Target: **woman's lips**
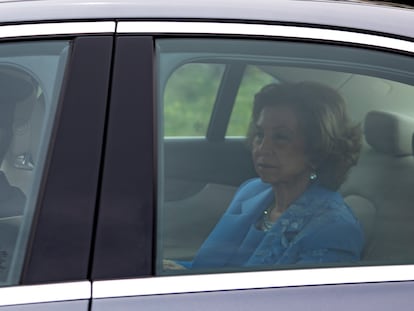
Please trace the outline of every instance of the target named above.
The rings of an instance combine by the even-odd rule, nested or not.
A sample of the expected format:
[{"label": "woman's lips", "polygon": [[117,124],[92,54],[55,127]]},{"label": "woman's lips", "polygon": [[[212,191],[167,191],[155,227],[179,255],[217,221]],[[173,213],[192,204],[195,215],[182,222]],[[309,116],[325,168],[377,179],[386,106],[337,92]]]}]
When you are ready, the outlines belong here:
[{"label": "woman's lips", "polygon": [[261,169],[276,168],[277,168],[276,166],[266,163],[257,163],[256,166]]}]

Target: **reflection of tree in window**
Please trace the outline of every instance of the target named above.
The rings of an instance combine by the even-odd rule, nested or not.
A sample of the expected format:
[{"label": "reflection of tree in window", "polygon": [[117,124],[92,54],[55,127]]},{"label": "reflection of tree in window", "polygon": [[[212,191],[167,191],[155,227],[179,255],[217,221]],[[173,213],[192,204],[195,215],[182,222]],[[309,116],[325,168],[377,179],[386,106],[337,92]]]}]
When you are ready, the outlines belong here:
[{"label": "reflection of tree in window", "polygon": [[265,85],[269,84],[276,81],[273,77],[259,69],[257,66],[247,66],[244,76],[237,95],[227,131],[226,136],[244,136],[246,135],[251,116],[251,107],[255,93]]},{"label": "reflection of tree in window", "polygon": [[190,63],[182,66],[173,73],[167,83],[164,96],[165,136],[205,136],[221,79],[224,71],[224,65],[215,64]]}]

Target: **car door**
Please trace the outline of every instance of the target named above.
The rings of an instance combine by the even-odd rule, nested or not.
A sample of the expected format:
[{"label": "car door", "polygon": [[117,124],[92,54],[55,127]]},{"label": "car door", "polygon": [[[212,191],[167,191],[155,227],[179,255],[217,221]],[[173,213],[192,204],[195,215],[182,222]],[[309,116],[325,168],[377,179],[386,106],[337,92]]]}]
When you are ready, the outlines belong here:
[{"label": "car door", "polygon": [[[414,280],[412,244],[406,238],[412,234],[412,212],[409,208],[410,199],[412,156],[410,127],[404,127],[404,150],[390,155],[366,137],[360,166],[351,171],[349,179],[340,190],[366,230],[367,248],[360,261],[335,264],[289,265],[260,268],[247,268],[240,266],[195,271],[187,270],[168,271],[163,268],[163,259],[172,259],[177,262],[191,261],[200,245],[221,216],[242,180],[254,176],[244,138],[248,130],[252,97],[262,85],[308,80],[327,84],[341,91],[348,103],[351,116],[357,123],[367,122],[366,115],[379,109],[413,118],[414,114],[410,103],[414,79],[413,42],[370,34],[365,34],[315,28],[249,24],[248,34],[242,24],[202,22],[160,22],[120,21],[118,25],[111,101],[93,263],[92,282],[92,310],[209,310],[213,309],[242,310],[274,307],[292,310],[368,309],[387,310],[392,307],[406,308],[410,303]],[[382,184],[394,169],[383,171],[383,162],[398,170],[393,181],[398,184],[399,193],[393,193],[391,184]],[[189,94],[187,103],[176,102],[171,92],[190,92],[185,86],[192,90],[200,90],[201,94]],[[210,92],[204,106],[196,102],[199,95],[204,100],[206,88]],[[237,113],[238,108],[244,117],[239,129]],[[201,84],[211,83],[203,88],[190,79],[201,79]],[[370,136],[380,128],[384,128],[382,122],[379,127],[364,133]],[[189,113],[192,103],[199,114]],[[389,136],[386,130],[379,139]],[[174,133],[170,126],[176,121]],[[375,229],[368,224],[375,221]],[[367,241],[372,233],[374,241]],[[254,92],[243,89],[253,87]]]},{"label": "car door", "polygon": [[2,195],[0,226],[1,277],[0,310],[88,310],[91,292],[90,276],[90,252],[94,227],[94,217],[99,181],[112,56],[113,33],[115,29],[115,22],[72,22],[0,25],[1,111],[2,150],[1,155]]}]

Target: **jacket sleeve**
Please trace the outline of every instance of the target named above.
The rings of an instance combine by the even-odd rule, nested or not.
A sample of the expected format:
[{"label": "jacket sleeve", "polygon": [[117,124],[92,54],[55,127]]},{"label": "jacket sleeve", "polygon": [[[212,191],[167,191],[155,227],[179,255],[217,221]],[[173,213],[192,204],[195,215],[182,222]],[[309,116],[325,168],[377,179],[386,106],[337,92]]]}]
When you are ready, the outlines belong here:
[{"label": "jacket sleeve", "polygon": [[251,213],[242,213],[241,208],[242,202],[249,198],[253,197],[257,193],[267,187],[258,178],[249,180],[240,186],[228,208],[207,238],[203,243],[193,260],[191,264],[191,268],[216,268],[223,267],[227,263],[237,250],[242,242],[250,227],[252,220]]},{"label": "jacket sleeve", "polygon": [[324,263],[347,262],[354,262],[360,260],[364,244],[364,238],[362,230],[358,223],[342,222],[337,222],[333,222],[320,227],[312,234],[310,234],[300,242],[298,249],[297,259],[296,263]]}]

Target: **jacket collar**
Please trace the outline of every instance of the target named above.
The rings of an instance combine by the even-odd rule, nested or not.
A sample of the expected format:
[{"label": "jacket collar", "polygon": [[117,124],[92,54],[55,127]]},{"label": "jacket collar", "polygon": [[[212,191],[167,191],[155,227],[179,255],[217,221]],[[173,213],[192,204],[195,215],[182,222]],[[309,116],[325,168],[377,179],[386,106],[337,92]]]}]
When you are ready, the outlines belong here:
[{"label": "jacket collar", "polygon": [[[315,183],[310,185],[300,197],[291,204],[282,216],[287,215],[291,216],[299,215],[303,217],[307,215],[311,215],[315,213],[315,208],[319,208],[320,204],[312,204],[316,201],[333,200],[340,200],[341,196],[336,192],[331,191]],[[270,184],[264,184],[269,186],[267,186],[261,191],[252,197],[246,200],[241,202],[241,214],[251,214],[253,215],[262,213],[272,202],[274,199],[273,190]]]}]

